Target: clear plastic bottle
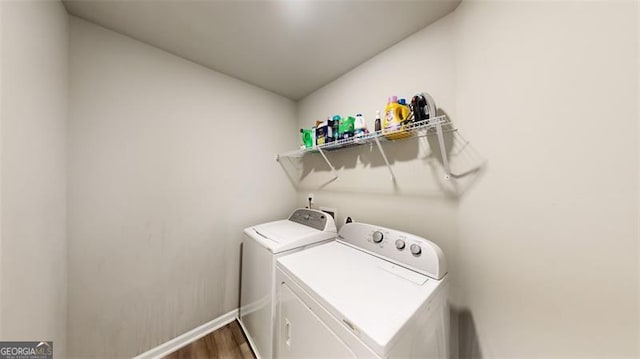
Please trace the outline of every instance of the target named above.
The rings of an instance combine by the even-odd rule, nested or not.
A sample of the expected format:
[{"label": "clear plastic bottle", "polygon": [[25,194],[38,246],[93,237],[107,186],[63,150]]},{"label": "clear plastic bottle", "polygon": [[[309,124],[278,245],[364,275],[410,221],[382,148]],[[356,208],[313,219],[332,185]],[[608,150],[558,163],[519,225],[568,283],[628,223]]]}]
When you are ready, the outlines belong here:
[{"label": "clear plastic bottle", "polygon": [[356,114],[354,126],[354,131],[355,137],[362,137],[365,133],[366,127],[366,123],[364,118],[362,114],[358,113],[359,114]]}]

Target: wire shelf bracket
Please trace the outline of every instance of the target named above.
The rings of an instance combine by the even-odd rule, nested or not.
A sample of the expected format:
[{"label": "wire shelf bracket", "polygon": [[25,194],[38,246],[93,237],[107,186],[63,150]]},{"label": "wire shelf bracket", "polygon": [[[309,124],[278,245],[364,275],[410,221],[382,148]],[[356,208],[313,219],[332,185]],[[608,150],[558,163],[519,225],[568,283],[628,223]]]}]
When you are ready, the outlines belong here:
[{"label": "wire shelf bracket", "polygon": [[329,160],[322,149],[323,148],[318,148],[318,152],[320,153],[327,164],[330,168],[333,175],[334,176],[332,180],[330,180],[331,182],[338,179],[338,174],[335,168]]},{"label": "wire shelf bracket", "polygon": [[442,124],[438,121],[435,126],[441,154],[445,173],[444,178],[448,181],[451,177],[451,172],[448,160],[447,155],[442,127]]},{"label": "wire shelf bracket", "polygon": [[379,151],[380,152],[389,171],[393,182],[396,182],[396,178],[391,166],[386,155],[380,142],[378,137],[375,137],[375,142]]}]

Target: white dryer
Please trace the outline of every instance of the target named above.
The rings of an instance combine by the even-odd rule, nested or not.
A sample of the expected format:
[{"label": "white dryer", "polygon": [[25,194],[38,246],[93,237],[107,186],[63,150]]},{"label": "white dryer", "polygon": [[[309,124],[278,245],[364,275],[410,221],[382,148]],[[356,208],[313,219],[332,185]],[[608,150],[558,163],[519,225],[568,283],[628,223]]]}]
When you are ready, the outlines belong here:
[{"label": "white dryer", "polygon": [[406,233],[368,224],[353,223],[342,226],[338,240],[280,258],[277,262],[278,329],[276,343],[276,358],[448,358],[449,318],[447,304],[447,272],[443,253],[437,245],[423,238]]},{"label": "white dryer", "polygon": [[274,356],[273,350],[275,323],[275,261],[279,256],[295,252],[314,245],[336,239],[337,233],[334,218],[324,212],[310,209],[296,209],[288,219],[265,223],[244,229],[242,256],[242,270],[239,318],[251,346],[258,358],[270,358]]}]

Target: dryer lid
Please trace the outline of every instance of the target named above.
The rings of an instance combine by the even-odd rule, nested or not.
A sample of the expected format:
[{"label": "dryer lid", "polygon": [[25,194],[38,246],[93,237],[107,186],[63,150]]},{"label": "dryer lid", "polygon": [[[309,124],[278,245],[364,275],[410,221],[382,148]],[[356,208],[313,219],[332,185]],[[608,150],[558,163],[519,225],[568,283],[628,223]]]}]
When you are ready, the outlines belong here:
[{"label": "dryer lid", "polygon": [[442,282],[402,267],[339,242],[332,242],[288,255],[278,259],[278,267],[290,275],[317,300],[380,356],[385,358],[400,333],[410,319],[431,299]]}]

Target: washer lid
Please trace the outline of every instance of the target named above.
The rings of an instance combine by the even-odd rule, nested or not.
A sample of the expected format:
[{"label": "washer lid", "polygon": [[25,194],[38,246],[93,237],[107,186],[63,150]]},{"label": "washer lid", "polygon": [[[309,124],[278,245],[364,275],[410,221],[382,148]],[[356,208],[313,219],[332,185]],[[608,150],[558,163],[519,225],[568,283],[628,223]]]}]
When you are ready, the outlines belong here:
[{"label": "washer lid", "polygon": [[290,275],[341,322],[382,357],[386,357],[402,329],[423,304],[429,300],[442,281],[438,281],[364,252],[339,242],[332,242],[278,258],[278,267]]},{"label": "washer lid", "polygon": [[304,225],[288,220],[280,220],[278,221],[270,222],[245,229],[245,233],[267,248],[273,253],[277,253],[317,242],[334,238],[337,236],[336,232],[327,231],[323,231]]}]

